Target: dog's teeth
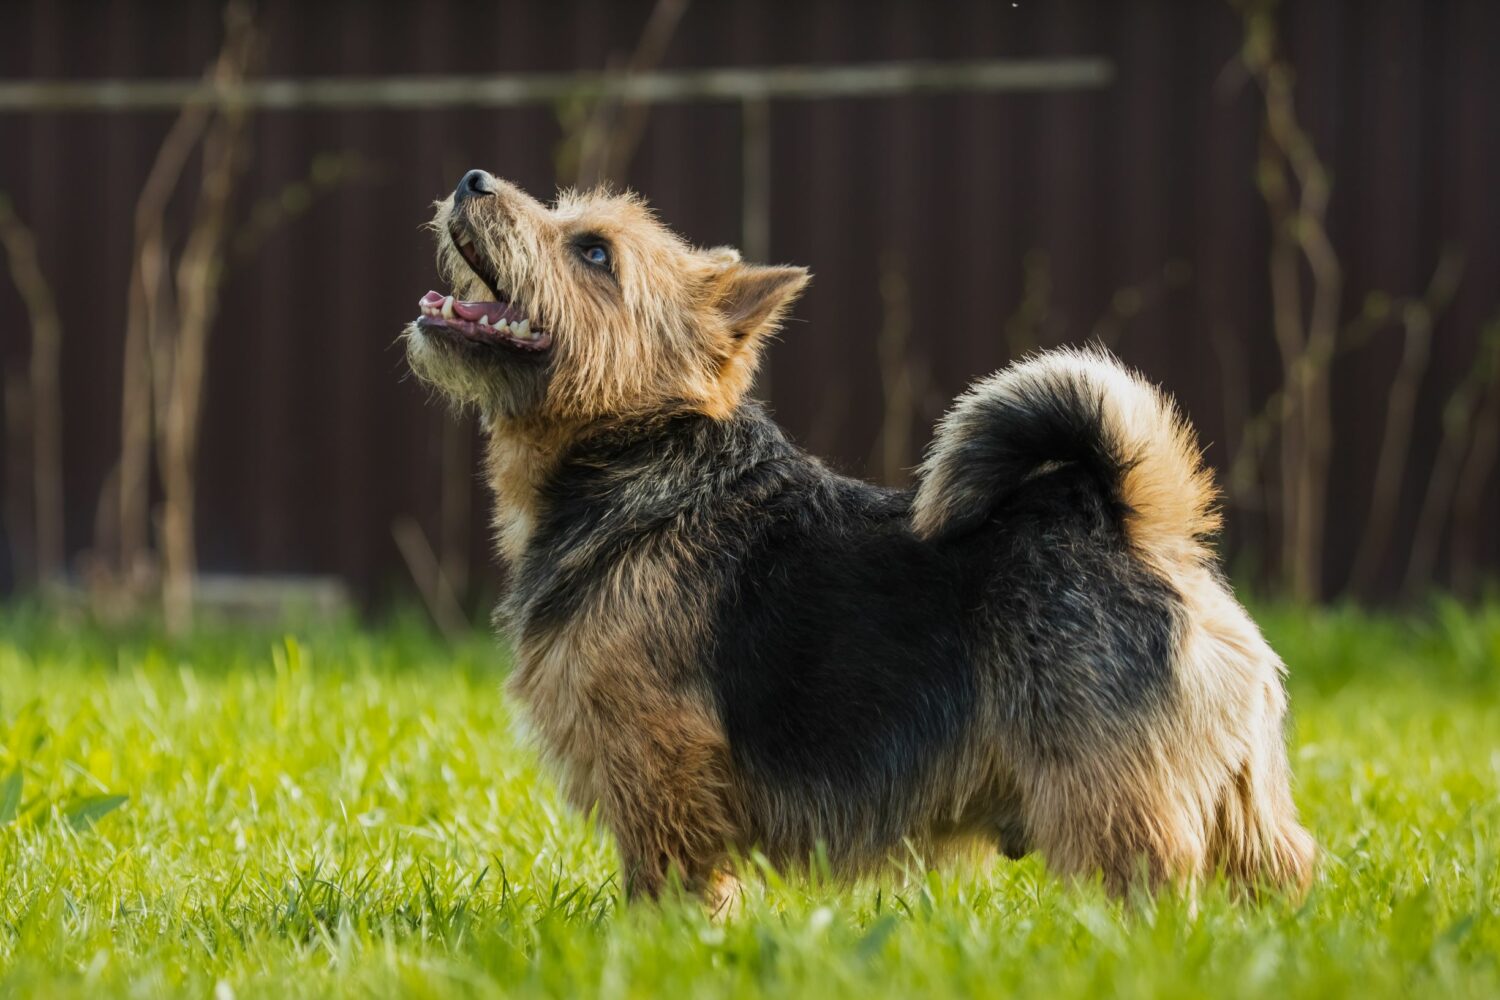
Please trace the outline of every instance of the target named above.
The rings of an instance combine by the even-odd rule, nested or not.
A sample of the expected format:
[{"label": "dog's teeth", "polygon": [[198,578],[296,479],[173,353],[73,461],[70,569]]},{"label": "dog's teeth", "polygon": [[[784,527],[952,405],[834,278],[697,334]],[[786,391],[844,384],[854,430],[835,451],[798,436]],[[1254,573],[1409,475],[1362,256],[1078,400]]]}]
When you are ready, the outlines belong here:
[{"label": "dog's teeth", "polygon": [[493,326],[495,330],[506,332],[510,332],[510,324],[503,318],[501,318],[496,320]]},{"label": "dog's teeth", "polygon": [[522,339],[531,339],[531,336],[529,319],[523,319],[518,323],[512,325],[512,333]]},{"label": "dog's teeth", "polygon": [[482,315],[478,322],[482,326],[489,327],[490,325],[487,315]]},{"label": "dog's teeth", "polygon": [[453,306],[455,301],[454,296],[450,295],[444,299],[441,311],[441,315],[446,319],[453,319],[454,315]]}]

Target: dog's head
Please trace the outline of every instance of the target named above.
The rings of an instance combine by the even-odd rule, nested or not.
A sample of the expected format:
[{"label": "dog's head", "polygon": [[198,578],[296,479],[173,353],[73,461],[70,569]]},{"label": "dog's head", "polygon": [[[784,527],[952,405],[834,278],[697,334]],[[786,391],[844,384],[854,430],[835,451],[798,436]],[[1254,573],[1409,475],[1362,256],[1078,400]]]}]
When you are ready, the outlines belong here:
[{"label": "dog's head", "polygon": [[439,206],[432,225],[437,235],[439,269],[450,291],[427,293],[407,334],[408,356],[414,372],[458,403],[474,406],[496,420],[537,418],[574,424],[685,405],[719,417],[733,410],[751,384],[761,348],[810,277],[803,268],[747,265],[732,248],[695,249],[661,224],[637,196],[603,191],[562,194],[549,206],[483,171],[473,170]]}]

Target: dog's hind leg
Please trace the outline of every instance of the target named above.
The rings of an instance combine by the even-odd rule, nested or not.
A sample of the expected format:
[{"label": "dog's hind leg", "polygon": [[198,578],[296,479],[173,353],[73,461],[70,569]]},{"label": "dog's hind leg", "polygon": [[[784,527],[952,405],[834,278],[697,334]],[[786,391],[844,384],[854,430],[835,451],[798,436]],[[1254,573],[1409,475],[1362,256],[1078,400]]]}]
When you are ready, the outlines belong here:
[{"label": "dog's hind leg", "polygon": [[1209,843],[1209,863],[1247,893],[1253,894],[1264,886],[1305,893],[1312,879],[1317,851],[1313,839],[1299,821],[1290,792],[1286,751],[1277,729],[1253,745],[1248,757],[1227,783],[1218,802]]},{"label": "dog's hind leg", "polygon": [[[1310,880],[1316,851],[1311,837],[1299,823],[1289,789],[1285,748],[1281,737],[1279,705],[1274,704],[1256,723],[1266,731],[1240,745],[1246,753],[1236,765],[1224,746],[1212,748],[1200,733],[1196,739],[1173,726],[1139,741],[1133,750],[1120,745],[1040,767],[1028,785],[1025,810],[1029,841],[1059,873],[1086,879],[1100,873],[1108,890],[1122,895],[1137,887],[1185,886],[1222,872],[1238,889],[1251,893],[1263,887],[1304,892]],[[1264,697],[1275,703],[1280,691],[1268,686]]]},{"label": "dog's hind leg", "polygon": [[1137,888],[1152,890],[1170,884],[1186,886],[1202,872],[1206,850],[1201,824],[1195,823],[1183,803],[1175,802],[1151,768],[1106,765],[1119,762],[1094,761],[1082,766],[1048,766],[1036,775],[1027,798],[1027,827],[1031,845],[1042,854],[1051,870],[1082,881],[1098,876],[1113,895],[1124,895]]},{"label": "dog's hind leg", "polygon": [[1179,772],[1199,788],[1207,844],[1206,873],[1221,873],[1246,893],[1272,887],[1296,893],[1308,889],[1317,852],[1311,836],[1300,824],[1291,793],[1285,726],[1287,703],[1282,664],[1244,611],[1215,579],[1179,573],[1179,587],[1191,610],[1192,628],[1184,635],[1176,662],[1183,690],[1196,693],[1197,702],[1184,705],[1178,713],[1179,727],[1187,720],[1200,720],[1198,731],[1179,729],[1177,764]]}]

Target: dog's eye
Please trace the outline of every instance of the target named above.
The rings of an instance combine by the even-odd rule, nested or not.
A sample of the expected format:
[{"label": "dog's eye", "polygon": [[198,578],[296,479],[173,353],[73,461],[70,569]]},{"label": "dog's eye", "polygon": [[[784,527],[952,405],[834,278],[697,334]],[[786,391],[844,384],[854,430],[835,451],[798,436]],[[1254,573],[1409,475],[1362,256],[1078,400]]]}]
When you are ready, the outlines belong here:
[{"label": "dog's eye", "polygon": [[607,248],[600,244],[590,244],[580,248],[581,253],[585,260],[594,265],[604,267],[609,265],[610,257]]}]

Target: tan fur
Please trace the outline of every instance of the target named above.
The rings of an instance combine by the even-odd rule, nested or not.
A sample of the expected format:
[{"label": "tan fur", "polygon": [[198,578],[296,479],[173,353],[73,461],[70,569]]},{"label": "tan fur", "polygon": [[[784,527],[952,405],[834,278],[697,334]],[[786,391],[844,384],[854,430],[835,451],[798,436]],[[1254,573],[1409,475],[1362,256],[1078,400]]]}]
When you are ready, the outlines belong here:
[{"label": "tan fur", "polygon": [[538,493],[554,466],[567,438],[553,430],[521,421],[505,421],[503,426],[493,427],[487,441],[486,462],[489,484],[496,500],[493,521],[499,553],[508,565],[516,565],[524,552],[538,515]]},{"label": "tan fur", "polygon": [[[553,380],[538,418],[575,426],[611,416],[653,412],[668,404],[687,403],[715,416],[727,415],[748,389],[760,351],[810,278],[803,268],[745,265],[727,248],[696,250],[659,222],[643,201],[631,194],[562,192],[553,206],[545,206],[503,181],[499,193],[463,214],[485,256],[504,274],[509,295],[524,306],[537,325],[557,332]],[[569,240],[584,232],[607,238],[615,259],[616,285],[582,272],[570,255]],[[439,237],[439,267],[458,298],[492,298],[449,238]],[[440,204],[432,228],[446,234],[456,216],[452,198]]]}]

